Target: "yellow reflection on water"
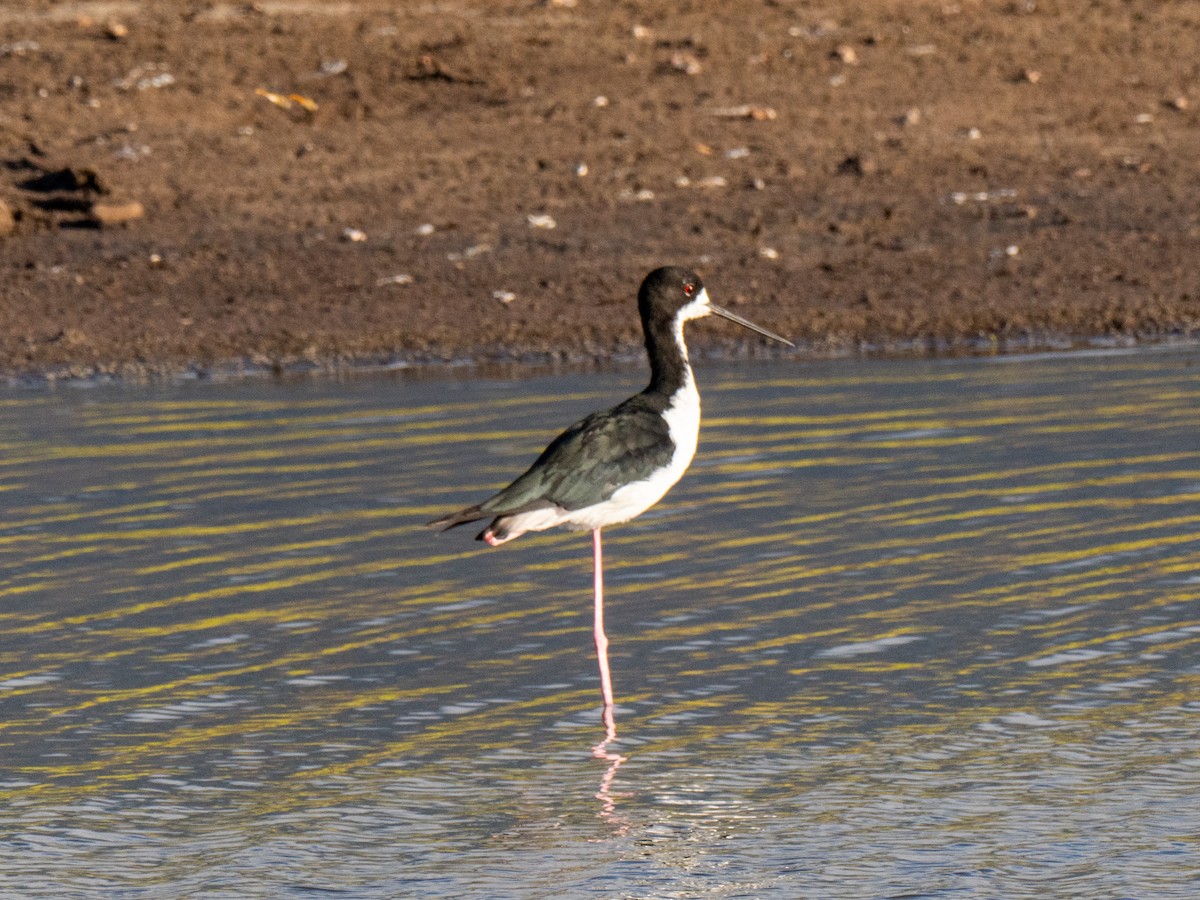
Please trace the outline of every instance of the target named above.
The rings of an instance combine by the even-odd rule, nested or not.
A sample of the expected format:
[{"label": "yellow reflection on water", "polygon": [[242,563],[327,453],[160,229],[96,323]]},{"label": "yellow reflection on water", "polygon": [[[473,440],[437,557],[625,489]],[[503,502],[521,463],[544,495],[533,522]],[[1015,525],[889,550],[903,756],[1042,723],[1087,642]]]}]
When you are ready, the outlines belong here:
[{"label": "yellow reflection on water", "polygon": [[[522,470],[559,425],[611,398],[608,391],[513,386],[512,395],[439,402],[430,392],[386,382],[380,389],[227,400],[196,390],[168,400],[132,394],[70,402],[50,393],[8,403],[0,587],[0,742],[9,775],[0,789],[12,803],[59,803],[144,787],[153,776],[212,786],[243,777],[257,814],[336,802],[347,780],[382,786],[396,773],[443,773],[504,750],[535,758],[586,751],[596,740],[598,702],[588,620],[590,554],[582,535],[531,536],[498,552],[480,547],[465,530],[435,537],[420,523],[487,492]],[[799,753],[797,747],[850,746],[869,770],[928,739],[980,734],[1016,714],[1071,726],[1052,740],[1119,728],[1129,717],[1158,718],[1196,696],[1200,585],[1200,450],[1195,446],[1200,404],[1190,380],[1153,360],[1071,369],[1095,387],[1082,390],[1052,362],[1020,369],[968,363],[850,375],[835,366],[827,377],[732,369],[703,386],[707,415],[695,468],[655,511],[609,535],[610,628],[623,766],[609,801],[643,756],[696,752],[715,760]],[[971,743],[957,764],[1000,766],[982,743]],[[933,777],[909,789],[938,794]]]}]

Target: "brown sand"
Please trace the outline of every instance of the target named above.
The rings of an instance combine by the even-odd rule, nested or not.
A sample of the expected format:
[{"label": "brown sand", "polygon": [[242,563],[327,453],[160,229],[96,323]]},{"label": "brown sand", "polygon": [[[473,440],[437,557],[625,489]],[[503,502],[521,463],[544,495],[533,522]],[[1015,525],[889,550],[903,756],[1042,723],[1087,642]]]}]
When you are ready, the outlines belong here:
[{"label": "brown sand", "polygon": [[[640,346],[632,295],[646,270],[669,262],[697,267],[718,301],[817,350],[1020,348],[1097,338],[1126,340],[1195,335],[1200,319],[1200,4],[1063,0],[867,0],[822,4],[769,0],[710,3],[466,0],[443,2],[26,2],[0,9],[0,372],[80,375],[400,359],[605,358]],[[730,325],[694,328],[695,342],[732,349],[750,346]]]}]

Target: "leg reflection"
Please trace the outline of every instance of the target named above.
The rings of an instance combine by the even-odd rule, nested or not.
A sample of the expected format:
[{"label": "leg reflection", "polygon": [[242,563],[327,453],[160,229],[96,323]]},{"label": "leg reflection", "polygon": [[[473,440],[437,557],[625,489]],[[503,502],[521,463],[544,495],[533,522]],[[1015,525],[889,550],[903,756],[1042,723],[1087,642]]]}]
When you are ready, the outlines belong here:
[{"label": "leg reflection", "polygon": [[616,740],[616,733],[611,711],[606,709],[605,720],[606,734],[604,739],[592,748],[592,753],[595,758],[604,760],[609,763],[595,796],[602,804],[598,815],[603,819],[611,821],[618,826],[617,834],[623,834],[629,827],[628,823],[616,815],[616,796],[611,789],[617,770],[628,758],[608,748],[610,744]]}]

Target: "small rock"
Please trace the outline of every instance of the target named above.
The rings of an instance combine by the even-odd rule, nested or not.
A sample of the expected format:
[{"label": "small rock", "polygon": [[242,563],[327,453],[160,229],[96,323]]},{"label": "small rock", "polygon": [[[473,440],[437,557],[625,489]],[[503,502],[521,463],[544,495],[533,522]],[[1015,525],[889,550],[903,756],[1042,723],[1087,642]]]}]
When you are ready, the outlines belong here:
[{"label": "small rock", "polygon": [[858,62],[857,52],[853,46],[846,44],[842,44],[835,48],[831,56],[838,59],[843,63],[849,65],[856,65]]},{"label": "small rock", "polygon": [[516,299],[516,295],[514,292],[506,290],[495,290],[492,295],[494,299],[503,304],[510,304]]},{"label": "small rock", "polygon": [[415,233],[420,236],[428,236],[433,234],[435,230],[435,226],[430,223],[424,223],[415,229]]},{"label": "small rock", "polygon": [[1188,97],[1184,95],[1179,95],[1165,102],[1167,106],[1178,111],[1183,111],[1190,108],[1190,101]]},{"label": "small rock", "polygon": [[772,260],[776,260],[780,258],[780,252],[776,249],[772,247],[762,247],[759,251],[759,256],[765,259]]},{"label": "small rock", "polygon": [[556,220],[551,216],[547,214],[532,214],[527,216],[527,221],[530,226],[534,228],[545,229],[553,229],[557,227]]},{"label": "small rock", "polygon": [[899,118],[899,124],[905,127],[914,127],[920,124],[922,116],[921,109],[914,107],[905,111]]},{"label": "small rock", "polygon": [[623,189],[618,195],[619,198],[625,200],[632,200],[642,202],[654,201],[656,195],[653,190],[646,188],[641,188],[635,191],[631,189]]},{"label": "small rock", "polygon": [[1040,71],[1027,68],[1021,70],[1017,78],[1018,81],[1030,84],[1035,84],[1039,83],[1042,77]]},{"label": "small rock", "polygon": [[694,181],[686,175],[681,175],[675,179],[674,183],[676,187],[684,188],[692,186],[702,188],[722,188],[727,186],[727,179],[723,176],[718,175],[714,176],[707,176]]},{"label": "small rock", "polygon": [[0,44],[0,58],[7,56],[22,56],[26,54],[40,51],[40,46],[36,41],[30,40],[22,40],[11,43]]},{"label": "small rock", "polygon": [[342,240],[348,242],[365,242],[367,239],[367,234],[363,231],[354,227],[347,227],[342,230],[341,236]]},{"label": "small rock", "polygon": [[384,276],[377,279],[375,283],[377,287],[381,287],[389,285],[407,285],[412,284],[414,280],[412,276],[406,273],[399,273],[394,275]]},{"label": "small rock", "polygon": [[716,117],[727,118],[746,118],[756,121],[768,121],[776,119],[778,115],[776,110],[770,107],[756,106],[747,104],[737,106],[714,109],[711,114]]},{"label": "small rock", "polygon": [[475,257],[491,251],[492,249],[491,245],[484,243],[469,246],[460,252],[451,252],[447,254],[447,259],[452,262],[461,262]]},{"label": "small rock", "polygon": [[113,152],[113,157],[120,160],[131,161],[137,161],[151,154],[151,148],[144,144],[127,142]]},{"label": "small rock", "polygon": [[61,329],[53,335],[45,340],[48,343],[62,343],[67,346],[74,347],[86,344],[88,340],[87,334],[81,330],[73,327],[67,327]]},{"label": "small rock", "polygon": [[129,33],[129,28],[122,22],[115,20],[111,20],[106,23],[104,31],[105,36],[112,40],[121,40],[127,37]]},{"label": "small rock", "polygon": [[136,85],[138,90],[145,90],[156,89],[170,86],[176,83],[176,79],[174,75],[168,72],[159,72],[159,73],[141,78],[137,80]]},{"label": "small rock", "polygon": [[106,227],[130,222],[142,218],[145,214],[145,209],[142,203],[137,201],[129,201],[127,202],[101,202],[93,203],[90,209],[90,216],[98,225]]},{"label": "small rock", "polygon": [[16,218],[12,209],[4,200],[0,199],[0,237],[10,234],[15,230],[16,224]]},{"label": "small rock", "polygon": [[681,72],[689,76],[695,76],[701,74],[703,68],[699,59],[695,54],[685,51],[677,51],[672,54],[669,61],[670,68],[676,71]]}]

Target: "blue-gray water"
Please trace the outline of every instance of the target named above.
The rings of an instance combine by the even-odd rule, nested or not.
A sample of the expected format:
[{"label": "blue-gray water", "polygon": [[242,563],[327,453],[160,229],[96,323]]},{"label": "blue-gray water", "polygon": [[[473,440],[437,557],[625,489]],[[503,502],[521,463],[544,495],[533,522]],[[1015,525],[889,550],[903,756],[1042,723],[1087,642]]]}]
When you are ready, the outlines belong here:
[{"label": "blue-gray water", "polygon": [[699,365],[706,417],[695,466],[665,500],[635,523],[606,532],[608,619],[623,764],[598,759],[598,682],[590,635],[590,543],[585,533],[534,534],[494,551],[471,540],[473,530],[434,535],[420,523],[480,498],[522,470],[561,426],[642,386],[640,371],[510,381],[395,378],[10,391],[0,398],[0,894],[17,897],[770,897],[1197,897],[1200,876],[1200,351],[1189,350],[950,361],[749,362]]}]

